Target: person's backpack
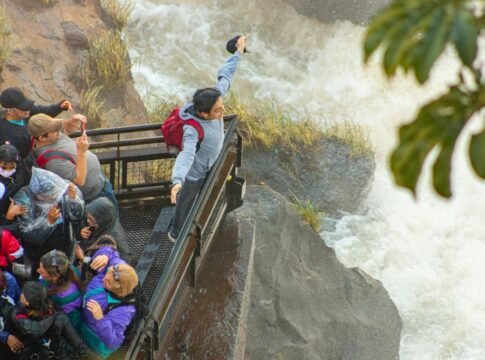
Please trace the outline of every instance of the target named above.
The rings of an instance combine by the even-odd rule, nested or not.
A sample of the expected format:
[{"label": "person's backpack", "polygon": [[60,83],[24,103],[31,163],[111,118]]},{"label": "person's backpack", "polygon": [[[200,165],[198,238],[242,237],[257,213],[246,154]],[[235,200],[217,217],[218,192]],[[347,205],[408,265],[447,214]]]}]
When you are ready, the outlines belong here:
[{"label": "person's backpack", "polygon": [[33,339],[29,341],[24,342],[24,345],[21,351],[18,355],[18,360],[41,360],[54,359],[55,355],[53,351],[50,350],[51,339],[41,339]]},{"label": "person's backpack", "polygon": [[197,150],[204,137],[204,132],[202,127],[198,121],[194,119],[190,119],[184,120],[179,116],[180,109],[179,107],[175,107],[170,114],[166,119],[162,125],[161,129],[166,145],[169,150],[175,148],[177,152],[183,150],[183,126],[188,125],[193,127],[197,130],[198,134],[198,139]]},{"label": "person's backpack", "polygon": [[135,336],[141,322],[141,320],[147,316],[149,312],[148,301],[146,295],[140,286],[138,285],[135,289],[133,293],[119,303],[109,305],[106,313],[111,310],[118,307],[122,306],[133,305],[135,306],[135,315],[130,323],[124,332],[125,340],[132,340]]}]

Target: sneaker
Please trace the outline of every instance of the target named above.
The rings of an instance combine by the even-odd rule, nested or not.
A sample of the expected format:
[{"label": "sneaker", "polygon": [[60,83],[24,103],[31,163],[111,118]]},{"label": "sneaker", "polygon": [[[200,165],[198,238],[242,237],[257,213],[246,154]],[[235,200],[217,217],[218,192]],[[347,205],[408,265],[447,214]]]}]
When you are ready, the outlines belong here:
[{"label": "sneaker", "polygon": [[172,236],[171,232],[168,232],[167,235],[168,235],[168,239],[174,244],[176,243],[177,239]]}]

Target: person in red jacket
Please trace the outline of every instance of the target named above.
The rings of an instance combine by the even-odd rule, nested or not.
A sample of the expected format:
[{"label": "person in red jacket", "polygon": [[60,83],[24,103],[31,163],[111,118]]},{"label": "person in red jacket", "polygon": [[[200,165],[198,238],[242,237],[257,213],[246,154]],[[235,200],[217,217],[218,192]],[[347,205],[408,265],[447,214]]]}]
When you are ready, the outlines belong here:
[{"label": "person in red jacket", "polygon": [[12,262],[17,259],[23,256],[23,249],[19,242],[17,238],[12,235],[9,231],[5,229],[1,229],[0,250],[0,268],[5,269],[9,268]]}]

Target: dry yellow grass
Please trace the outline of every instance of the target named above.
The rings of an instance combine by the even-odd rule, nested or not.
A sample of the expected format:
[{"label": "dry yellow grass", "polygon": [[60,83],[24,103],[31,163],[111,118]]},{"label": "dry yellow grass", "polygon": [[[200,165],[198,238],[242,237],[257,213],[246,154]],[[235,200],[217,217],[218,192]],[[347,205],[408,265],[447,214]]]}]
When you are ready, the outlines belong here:
[{"label": "dry yellow grass", "polygon": [[111,30],[103,38],[92,41],[89,48],[85,54],[83,61],[83,72],[82,76],[86,86],[96,83],[107,88],[118,87],[123,85],[127,79],[131,71],[128,53],[128,49],[126,44],[118,30]]},{"label": "dry yellow grass", "polygon": [[114,26],[119,30],[124,28],[128,22],[130,16],[133,9],[134,4],[132,0],[101,0],[101,4],[103,8],[111,20]]},{"label": "dry yellow grass", "polygon": [[[323,138],[334,138],[348,146],[351,155],[373,156],[374,151],[368,138],[359,126],[349,121],[339,124],[324,122],[318,122],[309,114],[289,108],[284,108],[273,102],[244,103],[237,97],[231,94],[225,99],[226,114],[236,114],[239,118],[239,130],[243,137],[245,148],[258,148],[267,150],[276,147],[292,153],[313,145]],[[150,93],[145,101],[151,121],[156,123],[163,122],[173,108],[177,104],[176,100],[159,98]]]},{"label": "dry yellow grass", "polygon": [[44,5],[51,5],[57,2],[57,0],[40,0],[40,2]]},{"label": "dry yellow grass", "polygon": [[321,228],[321,224],[320,219],[322,217],[326,214],[318,211],[313,203],[309,200],[302,201],[298,199],[294,194],[292,197],[293,206],[294,205],[301,215],[304,221],[308,223],[316,232],[320,232]]},{"label": "dry yellow grass", "polygon": [[92,84],[91,86],[81,92],[80,107],[83,112],[87,117],[89,122],[100,125],[102,122],[103,116],[102,109],[106,101],[100,101],[98,97],[103,88],[102,86]]},{"label": "dry yellow grass", "polygon": [[4,6],[0,6],[0,72],[6,62],[12,54],[13,47],[12,42],[11,35],[12,31],[11,28],[6,11]]}]

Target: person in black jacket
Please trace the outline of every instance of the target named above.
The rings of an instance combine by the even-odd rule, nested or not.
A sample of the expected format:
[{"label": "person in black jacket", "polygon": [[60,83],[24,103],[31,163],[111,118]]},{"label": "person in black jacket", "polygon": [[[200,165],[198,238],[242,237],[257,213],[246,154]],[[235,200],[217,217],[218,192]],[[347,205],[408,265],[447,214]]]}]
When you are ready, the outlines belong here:
[{"label": "person in black jacket", "polygon": [[[23,286],[20,298],[23,307],[17,308],[4,300],[0,298],[0,313],[5,322],[5,327],[18,338],[21,344],[14,349],[18,352],[14,358],[21,360],[34,359],[67,359],[72,352],[85,358],[94,358],[95,356],[83,342],[71,325],[67,315],[56,310],[48,298],[46,289],[38,282],[29,281]],[[2,359],[12,358],[13,353],[3,355]]]},{"label": "person in black jacket", "polygon": [[0,104],[5,109],[5,113],[0,119],[0,144],[10,144],[15,146],[19,152],[21,158],[25,160],[31,149],[31,137],[28,132],[27,125],[28,119],[35,114],[44,113],[54,117],[64,111],[72,111],[72,105],[68,100],[64,100],[58,103],[46,106],[36,105],[33,100],[27,98],[19,88],[15,87],[11,87],[4,90],[0,95]]}]

